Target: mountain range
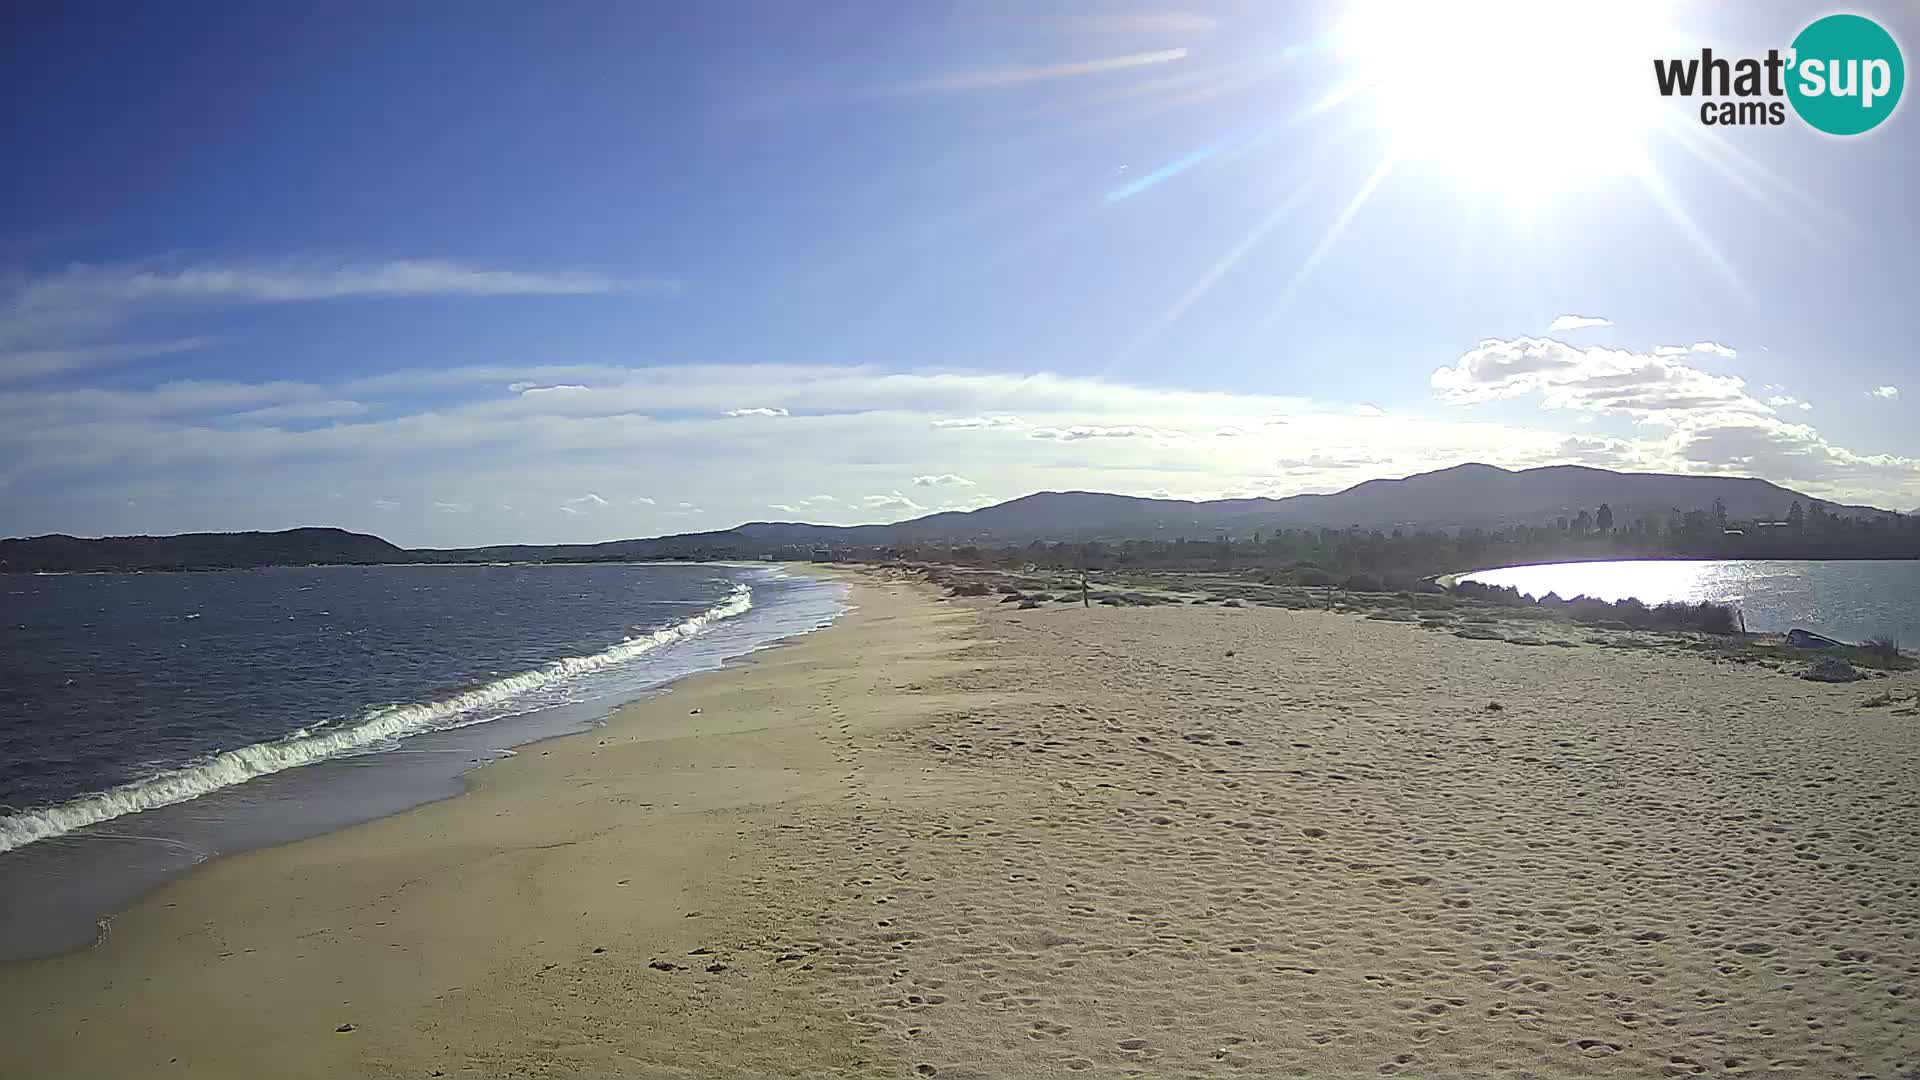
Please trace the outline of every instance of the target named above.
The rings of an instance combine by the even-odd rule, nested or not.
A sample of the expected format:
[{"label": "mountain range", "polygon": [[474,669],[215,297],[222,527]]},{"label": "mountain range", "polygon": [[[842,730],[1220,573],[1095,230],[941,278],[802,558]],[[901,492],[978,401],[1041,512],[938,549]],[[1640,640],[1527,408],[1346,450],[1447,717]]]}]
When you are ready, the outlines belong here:
[{"label": "mountain range", "polygon": [[[402,549],[376,537],[333,529],[308,528],[278,532],[83,539],[60,535],[0,541],[0,570],[86,570],[289,565],[321,563],[521,561],[781,555],[812,547],[862,547],[925,543],[1025,543],[1038,540],[1202,539],[1284,528],[1443,528],[1547,523],[1607,504],[1622,527],[1645,515],[1661,522],[1674,511],[1708,510],[1719,499],[1732,520],[1784,520],[1795,501],[1808,508],[1817,500],[1805,494],[1754,478],[1620,472],[1576,466],[1554,466],[1516,471],[1470,463],[1398,479],[1373,479],[1332,494],[1191,501],[1077,491],[1037,493],[972,511],[941,512],[890,524],[839,526],[792,522],[752,522],[728,530],[580,545],[509,545],[459,549]],[[1890,512],[1872,507],[1839,505],[1832,512],[1855,517],[1890,517]]]}]

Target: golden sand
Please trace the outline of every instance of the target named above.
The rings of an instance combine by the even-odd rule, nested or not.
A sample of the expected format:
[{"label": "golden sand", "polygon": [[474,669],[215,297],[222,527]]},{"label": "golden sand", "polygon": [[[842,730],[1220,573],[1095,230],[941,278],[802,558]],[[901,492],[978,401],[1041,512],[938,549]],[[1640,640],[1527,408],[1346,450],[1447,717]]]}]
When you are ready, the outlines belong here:
[{"label": "golden sand", "polygon": [[309,841],[219,860],[142,902],[97,949],[0,972],[0,1077],[724,1077],[1575,1077],[1920,1075],[1920,718],[1864,701],[1920,690],[1920,675],[1836,687],[1663,651],[1527,648],[1321,612],[1187,606],[1020,610],[986,600],[937,601],[926,586],[872,574],[854,584],[855,612],[834,627],[621,711],[604,730],[541,744],[475,774],[469,795]]}]

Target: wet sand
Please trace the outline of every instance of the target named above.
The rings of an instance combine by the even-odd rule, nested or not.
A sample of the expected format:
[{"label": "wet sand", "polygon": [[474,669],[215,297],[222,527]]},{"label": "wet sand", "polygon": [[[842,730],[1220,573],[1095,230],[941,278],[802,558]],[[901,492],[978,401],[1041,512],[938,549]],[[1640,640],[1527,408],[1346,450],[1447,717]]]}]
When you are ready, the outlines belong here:
[{"label": "wet sand", "polygon": [[1833,686],[1661,650],[1524,647],[1321,612],[1188,606],[1019,610],[989,598],[941,601],[923,584],[868,574],[841,624],[622,711],[603,731],[539,744],[476,774],[469,795],[335,834],[214,862],[121,916],[99,948],[0,972],[0,1077],[272,1076],[1473,1077],[1689,1076],[1902,1077],[1920,1068],[1920,675]]}]

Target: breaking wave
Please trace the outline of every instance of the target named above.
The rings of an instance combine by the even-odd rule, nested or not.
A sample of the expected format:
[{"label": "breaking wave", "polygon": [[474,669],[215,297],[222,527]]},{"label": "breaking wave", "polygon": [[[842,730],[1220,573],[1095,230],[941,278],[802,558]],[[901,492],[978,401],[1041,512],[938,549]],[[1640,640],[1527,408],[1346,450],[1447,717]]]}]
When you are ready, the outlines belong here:
[{"label": "breaking wave", "polygon": [[729,598],[682,622],[629,639],[596,654],[557,660],[437,701],[380,706],[366,711],[357,722],[337,729],[314,732],[304,728],[284,737],[225,751],[197,764],[166,770],[155,776],[56,805],[0,817],[0,853],[125,815],[179,803],[260,777],[421,733],[459,726],[461,718],[544,686],[628,662],[656,648],[690,638],[716,622],[745,613],[752,607],[751,589],[737,584]]}]

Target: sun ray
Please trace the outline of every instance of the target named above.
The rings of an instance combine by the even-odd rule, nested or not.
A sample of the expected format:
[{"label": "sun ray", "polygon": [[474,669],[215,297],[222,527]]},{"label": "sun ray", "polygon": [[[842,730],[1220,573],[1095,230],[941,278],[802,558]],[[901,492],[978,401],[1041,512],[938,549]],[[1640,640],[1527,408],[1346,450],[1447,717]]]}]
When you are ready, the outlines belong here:
[{"label": "sun ray", "polygon": [[[1808,239],[1819,239],[1823,232],[1846,222],[1801,189],[1771,171],[1763,164],[1728,143],[1726,139],[1704,127],[1691,127],[1678,123],[1661,125],[1661,132],[1683,149],[1714,170],[1724,179]],[[1780,203],[1763,185],[1800,203],[1801,212],[1797,213]],[[1808,221],[1808,216],[1819,219],[1820,228]]]},{"label": "sun ray", "polygon": [[1753,304],[1755,297],[1729,261],[1692,216],[1650,158],[1643,153],[1628,162],[1630,172],[1654,203],[1684,235],[1743,300]]},{"label": "sun ray", "polygon": [[1397,165],[1399,159],[1394,151],[1390,150],[1380,160],[1346,205],[1330,224],[1320,240],[1289,279],[1281,294],[1282,305],[1307,278],[1332,249],[1346,229]]},{"label": "sun ray", "polygon": [[1102,374],[1109,374],[1117,364],[1131,358],[1182,317],[1275,228],[1290,215],[1312,186],[1314,180],[1310,177],[1285,198],[1240,241],[1216,262],[1138,336],[1123,349],[1113,364],[1109,364]]}]

